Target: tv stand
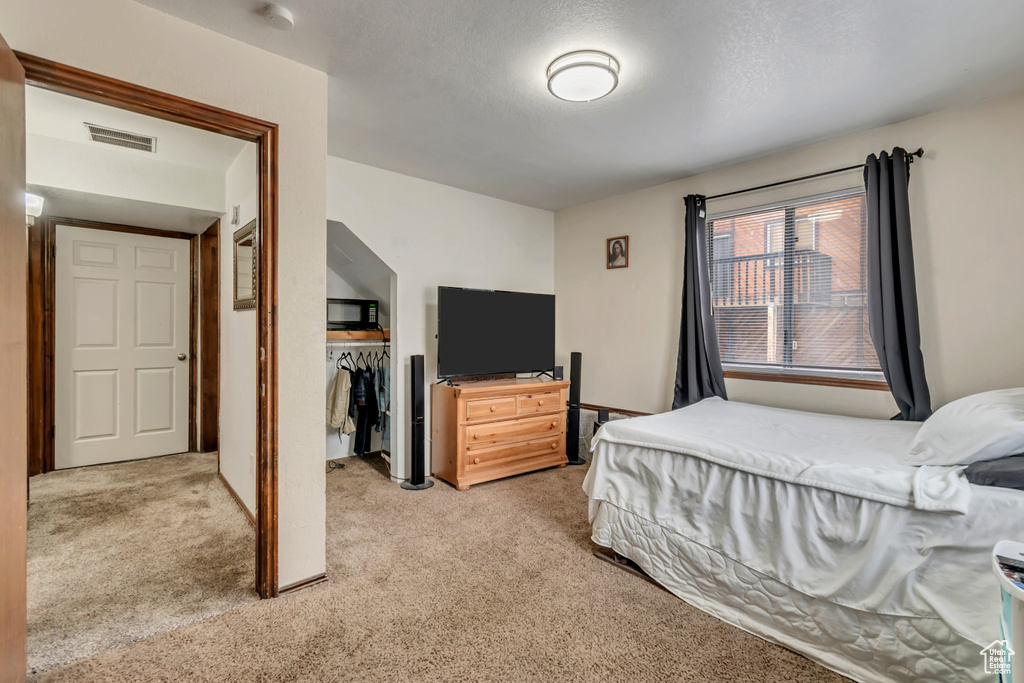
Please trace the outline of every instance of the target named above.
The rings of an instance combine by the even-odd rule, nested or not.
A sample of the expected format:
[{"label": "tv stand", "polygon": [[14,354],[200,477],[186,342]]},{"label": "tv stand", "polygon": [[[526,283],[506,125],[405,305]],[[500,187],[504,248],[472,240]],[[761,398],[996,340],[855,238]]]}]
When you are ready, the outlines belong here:
[{"label": "tv stand", "polygon": [[433,475],[455,485],[458,491],[467,491],[471,485],[555,466],[564,466],[568,461],[566,454],[566,397],[569,381],[542,381],[531,379],[506,379],[432,386],[431,455]]}]

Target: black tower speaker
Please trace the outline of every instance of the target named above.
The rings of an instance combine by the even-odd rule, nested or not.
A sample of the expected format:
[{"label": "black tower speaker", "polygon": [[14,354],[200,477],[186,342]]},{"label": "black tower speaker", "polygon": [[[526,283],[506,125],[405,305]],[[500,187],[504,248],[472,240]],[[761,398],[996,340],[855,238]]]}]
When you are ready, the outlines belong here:
[{"label": "black tower speaker", "polygon": [[412,399],[411,424],[412,445],[411,450],[411,473],[410,480],[401,484],[402,488],[408,490],[421,490],[431,487],[434,481],[425,479],[424,450],[425,441],[424,408],[424,355],[412,355],[411,360],[411,395]]},{"label": "black tower speaker", "polygon": [[579,441],[581,381],[582,354],[578,352],[572,352],[571,357],[569,399],[567,419],[567,445],[566,449],[569,465],[580,465],[586,462],[579,454]]}]

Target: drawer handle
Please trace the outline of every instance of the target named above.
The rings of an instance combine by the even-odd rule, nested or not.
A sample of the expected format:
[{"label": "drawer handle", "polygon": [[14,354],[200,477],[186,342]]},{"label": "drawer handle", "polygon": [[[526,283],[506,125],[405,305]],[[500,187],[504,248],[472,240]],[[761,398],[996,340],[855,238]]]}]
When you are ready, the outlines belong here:
[{"label": "drawer handle", "polygon": [[480,460],[479,458],[475,458],[474,460],[474,464],[479,464]]},{"label": "drawer handle", "polygon": [[479,433],[474,433],[473,438],[475,439],[479,439]]},{"label": "drawer handle", "polygon": [[553,428],[557,427],[558,424],[557,421],[553,421],[551,424],[551,428]]},{"label": "drawer handle", "polygon": [[544,400],[542,399],[541,398],[538,402],[538,405],[542,405],[544,404]]},{"label": "drawer handle", "polygon": [[551,446],[552,449],[557,449],[558,445],[557,443],[552,443]]},{"label": "drawer handle", "polygon": [[495,408],[497,407],[493,405],[489,407],[491,412],[495,412],[497,408]]}]

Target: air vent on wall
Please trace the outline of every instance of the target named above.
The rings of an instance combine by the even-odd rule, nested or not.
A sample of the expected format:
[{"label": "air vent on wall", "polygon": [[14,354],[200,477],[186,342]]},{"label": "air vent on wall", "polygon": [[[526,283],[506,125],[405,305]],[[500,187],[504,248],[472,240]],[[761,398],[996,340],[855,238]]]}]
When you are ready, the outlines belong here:
[{"label": "air vent on wall", "polygon": [[117,130],[93,124],[85,123],[90,135],[91,140],[98,142],[152,153],[156,152],[157,139],[154,137]]}]

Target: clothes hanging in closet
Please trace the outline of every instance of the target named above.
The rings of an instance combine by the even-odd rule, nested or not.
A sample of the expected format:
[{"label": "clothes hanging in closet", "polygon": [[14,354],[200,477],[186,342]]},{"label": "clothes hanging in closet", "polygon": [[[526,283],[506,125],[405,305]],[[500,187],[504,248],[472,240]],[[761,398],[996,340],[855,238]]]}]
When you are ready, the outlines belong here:
[{"label": "clothes hanging in closet", "polygon": [[375,427],[375,431],[382,434],[383,447],[390,452],[390,367],[384,366],[377,370],[375,374],[375,384],[378,400],[379,414],[379,418]]},{"label": "clothes hanging in closet", "polygon": [[362,456],[371,450],[371,432],[379,417],[379,411],[373,370],[367,368],[358,368],[353,372],[352,381],[353,388],[351,395],[349,415],[355,418],[355,434],[353,448],[356,455]]},{"label": "clothes hanging in closet", "polygon": [[328,399],[326,416],[328,425],[333,428],[339,429],[342,434],[349,434],[355,431],[356,425],[349,412],[352,374],[346,369],[339,369],[336,373]]}]

